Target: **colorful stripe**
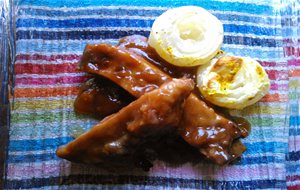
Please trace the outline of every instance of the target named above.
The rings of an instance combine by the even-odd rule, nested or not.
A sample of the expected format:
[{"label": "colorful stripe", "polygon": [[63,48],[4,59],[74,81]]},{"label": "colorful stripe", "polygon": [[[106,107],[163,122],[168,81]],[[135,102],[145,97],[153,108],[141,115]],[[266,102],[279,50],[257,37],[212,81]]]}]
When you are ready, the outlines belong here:
[{"label": "colorful stripe", "polygon": [[[287,184],[293,189],[299,185],[298,165],[299,155],[299,117],[297,105],[299,98],[299,67],[298,50],[294,40],[289,40],[295,31],[290,27],[294,25],[290,18],[291,11],[282,12],[286,7],[268,0],[258,4],[251,0],[241,2],[217,1],[203,1],[195,2],[183,0],[157,2],[152,0],[148,1],[130,1],[126,0],[106,1],[87,0],[83,2],[69,1],[47,1],[17,0],[18,7],[16,19],[16,29],[15,96],[14,109],[12,110],[7,180],[6,189],[29,188],[57,188],[88,187],[80,184],[94,184],[96,188],[118,188],[123,189],[130,185],[144,189],[151,187],[158,189],[164,187],[171,189],[175,188],[186,189],[192,188],[207,189],[285,189]],[[105,43],[116,44],[121,36],[133,34],[148,35],[154,18],[170,7],[189,4],[200,5],[213,13],[224,22],[225,36],[222,50],[236,55],[249,56],[257,59],[266,69],[271,81],[271,91],[260,102],[241,111],[234,111],[234,114],[246,117],[252,125],[252,131],[249,137],[243,140],[248,149],[242,158],[229,166],[222,168],[204,162],[194,166],[187,164],[175,168],[157,162],[149,173],[130,171],[117,175],[90,167],[73,164],[70,171],[71,164],[56,157],[55,148],[72,140],[72,131],[80,131],[87,130],[99,121],[89,117],[75,114],[73,110],[74,99],[79,91],[77,85],[88,78],[76,68],[82,52],[87,43]],[[289,108],[291,114],[287,114]],[[285,155],[290,150],[289,154]]]}]

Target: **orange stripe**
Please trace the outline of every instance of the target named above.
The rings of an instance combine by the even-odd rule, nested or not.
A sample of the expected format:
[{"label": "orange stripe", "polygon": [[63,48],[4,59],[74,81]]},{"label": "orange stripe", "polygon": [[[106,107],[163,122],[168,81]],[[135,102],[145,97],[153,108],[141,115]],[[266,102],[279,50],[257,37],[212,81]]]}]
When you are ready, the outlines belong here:
[{"label": "orange stripe", "polygon": [[289,71],[289,77],[300,77],[300,69],[294,69],[296,70]]},{"label": "orange stripe", "polygon": [[26,97],[30,98],[39,97],[47,97],[60,96],[77,95],[79,92],[79,87],[65,87],[63,88],[26,88],[16,89],[15,92],[15,97],[18,98],[22,98]]},{"label": "orange stripe", "polygon": [[260,102],[287,102],[288,100],[288,95],[286,94],[280,94],[276,93],[274,94],[268,94],[261,99]]}]

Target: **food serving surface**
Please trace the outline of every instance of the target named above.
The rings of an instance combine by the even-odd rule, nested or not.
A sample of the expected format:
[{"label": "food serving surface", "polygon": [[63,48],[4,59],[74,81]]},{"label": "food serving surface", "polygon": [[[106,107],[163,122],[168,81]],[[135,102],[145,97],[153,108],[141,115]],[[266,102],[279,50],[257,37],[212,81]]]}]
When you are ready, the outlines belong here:
[{"label": "food serving surface", "polygon": [[[218,1],[169,0],[165,1],[130,1],[126,0],[104,1],[91,0],[83,1],[18,0],[11,4],[5,0],[0,2],[2,7],[1,38],[1,48],[7,50],[9,44],[10,51],[4,51],[0,77],[3,77],[0,91],[1,111],[4,116],[8,109],[7,102],[4,101],[8,94],[4,89],[7,81],[10,85],[10,104],[11,110],[9,126],[1,119],[0,126],[3,137],[9,128],[9,137],[3,145],[7,145],[7,154],[5,158],[4,179],[4,189],[97,189],[212,189],[300,189],[300,131],[299,127],[300,53],[300,31],[299,26],[300,12],[299,1],[279,1],[265,0],[258,3],[252,0]],[[73,105],[79,90],[79,85],[87,80],[88,76],[76,68],[86,44],[95,44],[104,43],[116,45],[122,37],[136,34],[148,37],[154,19],[168,9],[185,5],[194,5],[204,7],[224,23],[224,43],[221,49],[227,53],[242,56],[248,56],[258,60],[267,72],[271,82],[271,88],[268,94],[259,102],[240,111],[232,111],[233,115],[245,117],[251,124],[251,131],[248,137],[241,141],[248,147],[241,158],[226,166],[219,166],[207,161],[189,162],[171,164],[162,160],[155,161],[153,167],[147,172],[137,169],[127,170],[122,168],[110,170],[106,168],[73,163],[57,157],[55,153],[57,147],[68,143],[78,135],[94,126],[99,121],[91,117],[74,113]],[[13,66],[8,64],[9,59],[13,61]],[[178,150],[179,156],[183,152]]]}]

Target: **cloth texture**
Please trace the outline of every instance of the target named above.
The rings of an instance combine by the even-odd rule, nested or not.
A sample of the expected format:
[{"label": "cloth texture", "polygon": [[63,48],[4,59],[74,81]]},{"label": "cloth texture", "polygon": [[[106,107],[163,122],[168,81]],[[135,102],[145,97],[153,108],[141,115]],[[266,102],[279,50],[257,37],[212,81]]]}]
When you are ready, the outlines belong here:
[{"label": "cloth texture", "polygon": [[[16,0],[12,5],[12,22],[14,26],[14,87],[10,101],[12,106],[6,169],[5,189],[170,189],[300,189],[300,126],[299,105],[300,83],[300,4],[298,0],[291,1],[215,0],[166,0],[162,1],[150,0],[146,1],[132,0],[87,0],[83,1],[65,0]],[[72,141],[74,132],[88,129],[98,122],[90,117],[74,114],[73,103],[79,91],[79,85],[87,79],[86,74],[77,70],[77,65],[86,44],[108,43],[116,44],[121,37],[134,34],[148,36],[154,19],[168,9],[186,5],[196,5],[205,8],[221,20],[224,25],[224,43],[221,49],[229,54],[252,57],[260,62],[267,72],[271,81],[271,91],[259,102],[240,111],[232,111],[232,114],[244,117],[252,124],[250,135],[242,141],[248,148],[239,161],[222,167],[202,161],[196,165],[189,163],[172,167],[161,161],[156,161],[153,168],[148,172],[137,170],[114,172],[82,164],[75,164],[59,158],[55,154],[56,147]]]}]

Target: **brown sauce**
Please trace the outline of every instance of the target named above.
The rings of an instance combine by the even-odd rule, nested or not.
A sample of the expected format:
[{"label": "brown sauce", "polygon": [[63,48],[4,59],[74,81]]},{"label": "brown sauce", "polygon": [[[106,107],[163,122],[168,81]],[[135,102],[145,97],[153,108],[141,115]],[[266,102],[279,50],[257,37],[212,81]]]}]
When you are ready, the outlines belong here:
[{"label": "brown sauce", "polygon": [[88,114],[94,116],[98,118],[102,118],[116,112],[134,100],[135,98],[130,95],[130,94],[120,87],[114,83],[102,77],[98,76],[94,76],[94,77],[90,79],[83,84],[82,84],[80,88],[80,92],[74,103],[75,112],[83,114]]},{"label": "brown sauce", "polygon": [[[193,79],[196,84],[196,77],[197,67],[180,67],[172,65],[161,58],[153,48],[149,46],[147,38],[143,36],[137,35],[133,35],[131,36],[127,36],[121,39],[118,45],[120,47],[128,49],[137,54],[141,56],[154,65],[158,67],[166,73],[172,77],[177,78],[185,77]],[[227,108],[221,108],[212,104],[205,99],[197,88],[195,88],[194,93],[197,97],[204,101],[208,106],[213,108],[217,113],[235,122],[242,131],[242,136],[245,137],[247,136],[251,129],[250,123],[245,119],[241,117],[234,117],[229,114]]]},{"label": "brown sauce", "polygon": [[[207,128],[197,128],[193,127],[193,116],[188,116],[185,122],[192,127],[187,126],[181,135],[185,138],[185,142],[180,138],[175,138],[170,144],[170,140],[162,141],[155,146],[151,143],[142,144],[140,153],[144,150],[149,150],[154,153],[158,159],[165,160],[172,162],[172,158],[176,158],[176,162],[180,162],[181,156],[175,156],[176,152],[181,152],[185,155],[183,160],[190,161],[200,157],[194,156],[200,151],[190,146],[194,144],[196,148],[200,143],[202,148],[201,151],[204,155],[211,155],[215,158],[208,158],[224,164],[224,155],[220,155],[220,159],[217,155],[225,153],[224,147],[230,147],[230,150],[228,150],[232,157],[230,160],[237,158],[245,151],[245,146],[237,139],[240,137],[246,137],[250,129],[250,125],[245,119],[232,117],[227,113],[226,109],[215,107],[205,100],[196,88],[194,94],[187,102],[189,109],[191,115],[199,115],[199,109],[190,110],[190,108],[202,106],[207,107],[197,101],[197,98],[204,100],[208,106],[207,110],[203,114],[203,120],[208,122],[203,124]],[[116,54],[108,54],[104,56],[96,56],[95,52],[91,53],[87,60],[82,60],[96,64],[87,64],[85,71],[96,74],[100,69],[111,69],[110,71],[118,73],[114,77],[107,75],[103,70],[100,76],[108,77],[117,84],[125,89],[130,89],[130,94],[137,97],[156,88],[171,76],[175,78],[187,77],[196,80],[196,67],[184,68],[171,65],[158,56],[154,49],[149,46],[146,37],[134,35],[126,37],[120,40],[119,47],[130,51],[142,57],[149,62],[157,67],[169,76],[161,74],[161,71],[157,72],[154,68],[147,68],[141,72],[138,68],[138,63],[132,62],[121,58],[111,58]],[[95,83],[95,85],[90,85],[82,91],[88,93],[90,99],[96,100],[100,99],[99,103],[84,103],[82,98],[76,102],[82,106],[74,106],[77,111],[83,113],[92,113],[96,112],[99,114],[103,113],[109,114],[117,111],[134,99],[132,96],[128,100],[126,95],[122,94],[118,91],[114,91],[114,99],[107,95],[109,88],[98,90],[104,83]],[[132,76],[135,77],[146,79],[141,81],[128,87],[126,80],[130,81]],[[234,122],[228,122],[220,117],[209,117],[217,114],[210,114],[210,112],[214,113],[214,109],[220,115]],[[138,154],[141,158],[141,168],[144,163],[149,166],[149,162],[142,154]],[[170,152],[165,154],[169,149],[167,143],[171,147],[176,146],[178,151]],[[235,123],[241,129],[240,132],[230,129]],[[196,142],[197,136],[202,132],[208,134],[199,138],[199,142]],[[124,77],[122,73],[130,72],[133,75]],[[227,141],[229,137],[235,139],[233,142]],[[112,70],[109,61],[114,61]],[[122,64],[127,61],[130,65]],[[200,117],[197,122],[202,122]],[[224,132],[224,126],[228,127]],[[126,102],[121,103],[125,98]],[[223,141],[218,144],[213,143]],[[205,141],[207,145],[202,145]]]}]

